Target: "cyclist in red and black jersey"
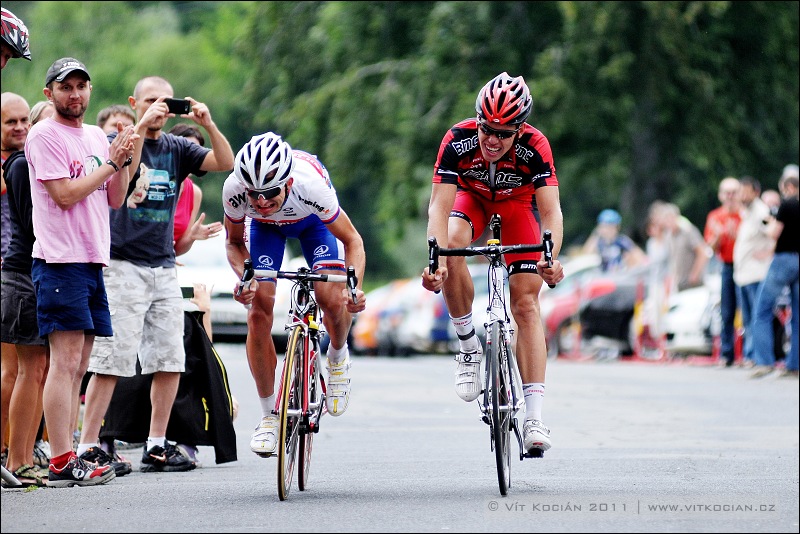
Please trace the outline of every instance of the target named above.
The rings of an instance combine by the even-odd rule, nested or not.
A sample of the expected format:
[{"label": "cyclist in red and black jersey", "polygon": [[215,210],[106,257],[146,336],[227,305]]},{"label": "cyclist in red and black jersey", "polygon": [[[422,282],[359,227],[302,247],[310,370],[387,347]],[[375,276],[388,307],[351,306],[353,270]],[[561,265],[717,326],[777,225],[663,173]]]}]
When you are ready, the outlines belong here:
[{"label": "cyclist in red and black jersey", "polygon": [[[460,121],[448,131],[442,140],[434,170],[429,212],[428,235],[447,248],[468,246],[482,235],[492,213],[501,215],[503,244],[541,243],[541,228],[551,229],[554,245],[553,255],[556,259],[562,244],[563,224],[557,179],[549,141],[540,131],[525,122],[532,111],[532,96],[523,78],[510,76],[505,71],[482,87],[476,101],[477,118]],[[543,425],[541,416],[546,368],[546,349],[538,298],[543,281],[553,285],[563,279],[563,269],[557,258],[549,268],[538,253],[507,254],[512,314],[517,324],[516,352],[525,395],[526,415],[523,433],[525,450],[550,448],[550,431]],[[449,313],[461,343],[455,381],[456,393],[466,401],[476,400],[480,392],[479,372],[483,349],[472,324],[473,283],[464,257],[440,257],[440,268],[433,274],[426,268],[422,276],[423,287],[432,291],[442,289]]]}]

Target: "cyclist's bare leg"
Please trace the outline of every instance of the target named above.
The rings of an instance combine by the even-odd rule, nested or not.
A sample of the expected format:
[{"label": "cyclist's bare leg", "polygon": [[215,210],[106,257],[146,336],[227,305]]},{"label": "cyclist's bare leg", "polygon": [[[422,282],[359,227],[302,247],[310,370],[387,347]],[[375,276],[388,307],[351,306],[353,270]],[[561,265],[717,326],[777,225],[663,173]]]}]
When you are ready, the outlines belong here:
[{"label": "cyclist's bare leg", "polygon": [[525,386],[524,397],[526,408],[525,421],[523,425],[523,446],[533,457],[541,457],[542,453],[551,447],[549,429],[542,424],[541,418],[547,358],[545,340],[541,321],[538,295],[543,281],[539,276],[531,273],[517,273],[509,278],[510,288],[511,311],[517,324],[516,356],[522,382]]},{"label": "cyclist's bare leg", "polygon": [[[346,297],[343,292],[346,284],[328,282],[316,284],[314,289],[317,301],[323,313],[323,322],[330,339],[331,346],[335,349],[340,349],[345,346],[352,322],[352,315],[346,310]],[[319,273],[341,275],[342,271],[330,270],[320,270]]]},{"label": "cyclist's bare leg", "polygon": [[[455,387],[457,395],[464,401],[471,402],[479,396],[481,389],[479,372],[482,359],[482,346],[475,333],[471,318],[474,295],[474,285],[467,265],[466,258],[457,256],[447,257],[447,270],[448,274],[443,286],[443,293],[449,314],[459,337],[460,352],[455,358],[458,363],[455,372]],[[452,216],[449,220],[447,248],[461,248],[469,245],[473,237],[472,228],[467,221]]]},{"label": "cyclist's bare leg", "polygon": [[[349,373],[350,366],[349,349],[345,350],[347,338],[352,321],[352,314],[346,310],[346,302],[349,297],[344,284],[328,282],[314,285],[317,301],[323,313],[323,322],[330,338],[330,345],[327,352],[327,366],[328,373],[326,381],[327,385],[326,405],[329,414],[333,416],[340,416],[345,412],[348,406],[351,387]],[[335,271],[319,271],[326,274],[342,274]]]},{"label": "cyclist's bare leg", "polygon": [[[270,334],[274,318],[274,308],[276,288],[275,282],[259,282],[257,292],[248,315],[248,332],[253,334],[247,336],[246,347],[247,358],[251,373],[255,381],[259,397],[266,398],[273,395],[277,360],[276,348]],[[267,333],[263,335],[257,333]]]},{"label": "cyclist's bare leg", "polygon": [[[474,296],[474,287],[465,257],[452,256],[446,258],[448,272],[448,276],[443,285],[443,293],[449,314],[453,317],[462,317],[472,312],[472,308]],[[449,221],[448,236],[449,241],[445,248],[460,248],[469,246],[472,240],[472,229],[468,222],[461,218],[451,217]],[[445,258],[439,258],[441,262]]]},{"label": "cyclist's bare leg", "polygon": [[547,357],[545,341],[540,312],[538,296],[543,282],[539,276],[531,273],[517,273],[509,278],[511,312],[517,325],[516,332],[516,354],[520,373],[523,383],[545,382],[545,377]]}]

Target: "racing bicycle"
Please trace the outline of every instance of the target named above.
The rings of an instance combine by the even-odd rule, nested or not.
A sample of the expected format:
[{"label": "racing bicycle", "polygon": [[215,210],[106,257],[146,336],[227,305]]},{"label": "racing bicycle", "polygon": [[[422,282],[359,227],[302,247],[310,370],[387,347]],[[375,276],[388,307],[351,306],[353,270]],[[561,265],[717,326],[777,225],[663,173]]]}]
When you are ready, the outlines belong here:
[{"label": "racing bicycle", "polygon": [[251,260],[246,258],[240,288],[244,287],[253,277],[285,279],[293,282],[288,318],[285,328],[289,334],[279,388],[276,395],[276,410],[279,416],[278,455],[278,493],[281,501],[286,500],[291,488],[295,464],[298,468],[298,490],[303,491],[307,488],[314,434],[319,432],[322,416],[326,414],[326,384],[322,370],[320,342],[325,331],[322,319],[322,311],[315,300],[314,284],[318,282],[346,282],[355,303],[357,282],[354,266],[348,267],[347,275],[322,274],[313,272],[307,267],[301,267],[294,271],[286,271],[253,269]]},{"label": "racing bicycle", "polygon": [[521,394],[521,381],[512,342],[514,331],[509,317],[505,289],[508,278],[508,270],[503,258],[505,253],[542,252],[545,260],[551,266],[553,245],[551,231],[544,230],[542,244],[501,245],[501,217],[494,213],[489,224],[492,234],[486,245],[463,248],[440,248],[433,236],[428,238],[429,254],[429,272],[434,273],[438,267],[438,256],[484,256],[489,262],[487,278],[489,290],[489,302],[487,308],[486,343],[483,361],[484,369],[484,386],[478,401],[482,419],[490,428],[490,447],[495,454],[500,494],[506,496],[511,483],[510,467],[512,431],[516,438],[520,453],[520,462],[525,458],[543,458],[543,450],[533,449],[529,454],[524,448],[516,413],[524,406],[524,398]]}]

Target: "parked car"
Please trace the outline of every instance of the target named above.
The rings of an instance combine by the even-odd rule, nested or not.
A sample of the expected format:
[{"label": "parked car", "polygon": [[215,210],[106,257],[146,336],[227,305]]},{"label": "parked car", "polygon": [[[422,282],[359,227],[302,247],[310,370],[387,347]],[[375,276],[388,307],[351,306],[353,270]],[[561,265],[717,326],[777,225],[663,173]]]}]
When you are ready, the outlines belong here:
[{"label": "parked car", "polygon": [[714,337],[719,335],[721,331],[720,298],[720,280],[717,276],[716,279],[701,286],[684,290],[676,293],[670,297],[668,310],[665,316],[665,348],[672,356],[693,355],[712,355],[714,347]]},{"label": "parked car", "polygon": [[351,330],[352,344],[351,348],[355,354],[379,355],[378,327],[381,315],[388,307],[392,306],[399,291],[408,283],[411,279],[401,279],[389,282],[366,293],[367,306],[365,310],[356,315],[353,326]]},{"label": "parked car", "polygon": [[[239,280],[227,260],[224,235],[219,235],[210,239],[196,241],[188,252],[177,258],[177,277],[182,288],[192,288],[194,283],[204,283],[209,289],[211,296],[211,315],[214,341],[243,341],[247,334],[247,309],[241,304],[233,299],[233,292]],[[278,280],[272,335],[279,352],[284,350],[287,335],[284,329],[285,319],[288,313],[290,282],[286,280]],[[288,249],[282,265],[287,266],[292,261]]]},{"label": "parked car", "polygon": [[[377,353],[387,355],[406,355],[422,353],[450,354],[458,350],[458,339],[443,297],[442,293],[433,293],[424,289],[419,278],[411,278],[392,282],[393,288],[389,294],[385,294],[376,315],[375,324],[375,349]],[[486,265],[479,263],[474,263],[469,266],[475,288],[473,308],[473,322],[478,336],[484,341],[488,285],[486,277]],[[368,309],[374,305],[368,295]]]},{"label": "parked car", "polygon": [[580,324],[578,311],[582,302],[614,290],[614,285],[601,277],[601,258],[595,254],[585,254],[564,260],[564,279],[552,288],[544,284],[539,298],[540,310],[548,353],[548,357],[553,358],[561,354],[571,353],[580,339]]},{"label": "parked car", "polygon": [[[716,339],[721,332],[720,298],[721,280],[718,273],[707,275],[704,286],[689,289],[676,293],[670,298],[669,309],[665,317],[665,348],[671,356],[710,355],[714,353]],[[791,344],[791,332],[789,323],[791,312],[789,292],[788,286],[776,303],[772,326],[774,338],[774,354],[776,361],[783,359]],[[741,350],[741,341],[738,336],[747,336],[746,329],[736,329],[735,350]]]}]

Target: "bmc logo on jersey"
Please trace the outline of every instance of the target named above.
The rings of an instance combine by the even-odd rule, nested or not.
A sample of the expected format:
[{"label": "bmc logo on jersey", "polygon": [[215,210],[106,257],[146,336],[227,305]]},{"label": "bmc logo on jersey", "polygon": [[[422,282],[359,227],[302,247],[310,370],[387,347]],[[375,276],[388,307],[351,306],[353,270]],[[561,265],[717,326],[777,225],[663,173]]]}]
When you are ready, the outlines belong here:
[{"label": "bmc logo on jersey", "polygon": [[327,254],[330,248],[326,245],[321,245],[315,249],[314,252],[314,256],[317,257]]},{"label": "bmc logo on jersey", "polygon": [[270,256],[264,255],[260,256],[259,255],[258,261],[259,265],[268,268],[272,268],[273,264],[273,260]]}]

